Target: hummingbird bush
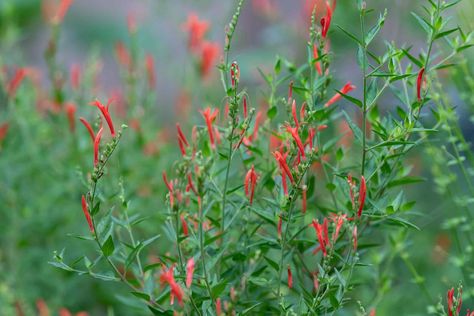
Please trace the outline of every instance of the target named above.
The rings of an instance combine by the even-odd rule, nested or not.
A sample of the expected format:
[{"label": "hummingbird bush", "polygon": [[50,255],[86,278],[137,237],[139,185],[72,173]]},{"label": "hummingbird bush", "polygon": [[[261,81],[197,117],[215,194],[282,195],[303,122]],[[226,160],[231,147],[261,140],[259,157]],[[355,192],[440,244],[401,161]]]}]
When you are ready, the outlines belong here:
[{"label": "hummingbird bush", "polygon": [[[43,159],[37,168],[63,175],[67,187],[57,187],[58,192],[68,191],[74,220],[67,233],[76,240],[73,245],[54,252],[49,264],[67,272],[67,276],[93,277],[93,284],[107,283],[107,292],[122,291],[110,300],[118,300],[131,309],[129,313],[163,315],[389,315],[384,303],[397,291],[402,295],[407,282],[413,285],[423,308],[419,314],[469,315],[474,308],[472,270],[472,150],[454,105],[459,94],[472,111],[473,82],[467,54],[474,38],[449,17],[461,1],[425,0],[408,5],[413,11],[410,17],[424,36],[416,44],[383,40],[391,8],[379,11],[371,1],[308,1],[305,7],[308,23],[299,26],[306,36],[298,49],[304,52],[304,58],[272,56],[272,68],[250,64],[244,55],[234,51],[236,42],[246,35],[239,31],[248,4],[243,0],[235,2],[234,14],[225,28],[223,45],[211,39],[212,24],[191,12],[179,30],[185,34],[188,62],[193,64],[190,89],[183,88],[173,128],[162,132],[150,114],[156,114],[155,103],[163,102],[155,87],[164,79],[156,72],[155,57],[140,46],[138,17],[132,14],[127,19],[128,40],[116,42],[114,51],[122,87],[111,92],[100,91],[99,75],[101,64],[94,52],[85,65],[63,66],[58,55],[62,26],[73,1],[45,1],[44,15],[51,35],[44,55],[50,84],[45,90],[35,78],[35,70],[27,67],[6,67],[0,75],[6,117],[0,119],[0,154],[11,153],[22,137],[29,142],[34,133],[43,133],[45,140],[33,146],[30,154],[44,155],[54,148],[51,160]],[[424,210],[426,197],[412,192],[425,183],[418,166],[429,160],[426,167],[438,198],[456,207],[457,213],[443,212],[443,236],[457,244],[455,254],[438,242],[433,254],[449,261],[456,271],[441,282],[418,267],[416,238],[422,238],[430,213]],[[349,78],[335,63],[337,54],[359,66]],[[278,13],[270,1],[254,1],[253,7],[270,18]],[[20,298],[9,298],[12,314],[23,315],[29,311]],[[351,10],[350,27],[337,23],[337,10]],[[49,315],[45,301],[37,295],[39,315]],[[256,89],[247,78],[257,71],[262,84]],[[15,266],[14,250],[7,250],[5,266]],[[347,42],[348,51],[338,51],[333,38]],[[37,114],[28,116],[27,102],[37,103]],[[10,223],[21,222],[21,214],[8,214]],[[204,102],[189,107],[194,92]],[[20,176],[7,173],[10,183],[21,183]],[[16,205],[18,198],[11,192],[6,205]],[[50,126],[34,131],[40,120],[47,120]],[[442,283],[441,292],[430,287],[433,281]],[[404,269],[405,279],[400,281],[395,269]],[[455,94],[445,87],[455,79]],[[36,89],[34,96],[27,94],[25,86]],[[219,97],[203,97],[209,89]],[[71,315],[68,309],[62,308],[59,315]],[[54,166],[64,161],[65,171]],[[7,280],[7,288],[13,287],[14,280]],[[86,315],[81,306],[77,315]]]}]

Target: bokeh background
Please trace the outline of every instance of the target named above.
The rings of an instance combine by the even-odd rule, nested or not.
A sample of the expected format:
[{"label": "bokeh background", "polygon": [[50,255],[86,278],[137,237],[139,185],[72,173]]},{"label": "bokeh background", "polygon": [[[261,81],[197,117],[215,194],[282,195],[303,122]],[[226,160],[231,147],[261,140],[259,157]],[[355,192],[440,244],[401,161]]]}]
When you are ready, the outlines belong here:
[{"label": "bokeh background", "polygon": [[[25,97],[15,113],[23,118],[18,124],[23,128],[0,151],[0,315],[18,315],[20,309],[27,315],[36,315],[38,302],[44,301],[53,315],[63,306],[74,312],[86,311],[91,315],[131,315],[143,313],[132,306],[141,304],[127,296],[127,290],[121,286],[65,272],[48,264],[54,251],[66,248],[70,259],[80,255],[89,247],[69,235],[87,232],[80,208],[80,195],[84,187],[79,175],[87,166],[84,142],[75,148],[75,138],[58,129],[53,119],[31,114],[35,107],[33,97]],[[154,230],[159,224],[164,194],[160,173],[176,158],[177,148],[166,143],[175,122],[189,116],[192,123],[196,110],[210,104],[221,104],[223,95],[217,69],[213,69],[209,77],[202,79],[196,71],[196,61],[187,48],[187,36],[183,26],[191,12],[211,23],[207,38],[224,45],[224,28],[231,18],[236,2],[228,0],[161,0],[75,0],[63,22],[57,60],[68,70],[75,64],[83,66],[93,60],[99,74],[96,89],[84,103],[97,97],[106,98],[123,89],[123,80],[117,60],[116,45],[119,40],[130,46],[130,37],[127,30],[127,18],[133,17],[137,24],[136,41],[141,50],[154,55],[157,80],[151,111],[142,128],[146,129],[141,144],[154,144],[147,154],[140,150],[119,153],[120,167],[115,176],[125,178],[128,196],[133,197],[133,209],[148,215],[151,219],[143,229],[144,235]],[[314,0],[247,0],[237,29],[231,56],[239,62],[243,80],[253,103],[261,102],[265,85],[257,69],[269,70],[273,67],[276,54],[298,63],[306,59],[306,42],[308,38],[309,16]],[[452,202],[437,194],[430,170],[430,157],[421,153],[412,156],[417,173],[428,180],[411,188],[408,196],[417,202],[418,217],[415,221],[423,231],[409,231],[411,244],[404,249],[425,281],[434,302],[462,279],[456,261],[449,258],[455,240],[442,223],[460,212]],[[45,4],[38,0],[0,0],[0,65],[25,65],[37,71],[38,79],[45,88],[49,86],[44,55],[51,31],[44,18]],[[374,51],[382,52],[385,42],[407,43],[416,52],[425,44],[426,36],[409,12],[421,12],[424,1],[378,0],[366,2],[376,10],[371,18],[375,21],[379,12],[388,9],[388,16],[385,26],[376,41]],[[397,255],[390,264],[377,268],[393,270],[394,282],[377,284],[388,290],[379,305],[378,315],[425,315],[428,303],[413,279],[413,273]],[[335,25],[350,29],[359,26],[354,1],[339,0],[331,32],[331,45],[334,55],[335,80],[341,84],[349,80],[360,86],[360,74],[355,57],[356,47]],[[469,140],[474,130],[469,119],[473,106],[467,98],[458,95],[454,81],[447,89],[452,94],[466,136]],[[474,1],[465,0],[451,12],[452,23],[460,25],[467,31],[472,31],[474,24]],[[394,102],[389,95],[379,103],[388,111]],[[375,255],[365,259],[377,266],[379,258]],[[357,294],[368,301],[372,294],[368,291]],[[180,111],[184,103],[187,107],[185,112]],[[466,302],[474,307],[474,299]],[[466,57],[473,60],[471,51]]]}]

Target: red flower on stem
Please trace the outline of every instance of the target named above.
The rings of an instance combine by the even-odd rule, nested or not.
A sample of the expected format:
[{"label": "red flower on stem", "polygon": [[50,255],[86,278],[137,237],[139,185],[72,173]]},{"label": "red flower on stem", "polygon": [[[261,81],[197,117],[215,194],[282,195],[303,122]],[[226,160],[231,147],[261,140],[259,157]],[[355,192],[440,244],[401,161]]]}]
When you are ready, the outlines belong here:
[{"label": "red flower on stem", "polygon": [[156,80],[155,65],[153,56],[151,54],[147,54],[145,58],[145,63],[148,81],[148,85],[150,89],[153,89],[156,85]]},{"label": "red flower on stem", "polygon": [[453,316],[454,294],[454,288],[450,288],[452,289],[448,290],[447,294],[448,312],[448,316]]},{"label": "red flower on stem", "polygon": [[8,84],[7,89],[7,93],[10,98],[14,97],[17,90],[24,78],[26,74],[26,70],[23,68],[17,68],[15,72],[13,77],[9,83]]},{"label": "red flower on stem", "polygon": [[221,300],[222,299],[218,298],[216,300],[216,315],[219,316],[222,314],[222,307]]},{"label": "red flower on stem", "polygon": [[108,125],[112,137],[114,137],[116,136],[114,127],[112,119],[109,112],[109,107],[112,101],[112,99],[109,99],[107,104],[105,107],[100,101],[96,100],[90,103],[91,105],[95,106],[100,110],[104,117]]},{"label": "red flower on stem", "polygon": [[360,219],[362,212],[365,202],[366,194],[366,182],[364,176],[361,176],[361,181],[359,189],[359,201],[358,199],[359,205],[358,211],[357,215]]},{"label": "red flower on stem", "polygon": [[9,129],[9,124],[10,123],[6,122],[0,125],[0,145],[5,138]]},{"label": "red flower on stem", "polygon": [[255,171],[254,165],[252,165],[251,169],[248,171],[245,177],[244,185],[245,193],[246,196],[249,197],[249,202],[252,206],[254,194],[257,178],[258,177],[256,172]]},{"label": "red flower on stem", "polygon": [[327,33],[329,29],[331,23],[332,17],[332,9],[328,1],[327,0],[325,4],[326,6],[326,16],[321,19],[322,33],[322,37],[325,38],[327,37]]},{"label": "red flower on stem", "polygon": [[422,98],[421,93],[423,78],[424,73],[425,71],[425,67],[421,68],[418,74],[417,79],[417,96],[418,102],[421,102]]},{"label": "red flower on stem", "polygon": [[73,90],[78,90],[80,82],[80,78],[81,72],[80,66],[77,64],[72,64],[70,74],[71,86]]},{"label": "red flower on stem", "polygon": [[318,50],[315,43],[314,45],[313,43],[313,56],[314,60],[317,60],[315,63],[315,69],[316,69],[319,76],[322,76],[322,70],[320,61],[316,59],[320,58],[319,57]]},{"label": "red flower on stem", "polygon": [[212,148],[215,148],[214,134],[213,131],[213,125],[212,125],[216,118],[218,114],[218,109],[214,109],[211,113],[211,109],[209,107],[204,110],[201,110],[200,112],[204,118],[205,120],[208,132],[211,145]]},{"label": "red flower on stem", "polygon": [[288,177],[293,184],[295,182],[289,167],[286,161],[286,159],[288,155],[288,153],[282,153],[278,151],[274,151],[273,154],[279,165],[281,173],[282,179],[282,185],[284,190],[284,194],[288,196],[288,191],[287,187],[286,176],[288,176]]},{"label": "red flower on stem", "polygon": [[86,218],[91,233],[94,234],[94,226],[89,212],[87,203],[84,195],[82,195],[82,201],[81,199],[82,209],[84,214]]},{"label": "red flower on stem", "polygon": [[296,143],[300,153],[303,158],[305,158],[305,153],[303,144],[299,136],[297,127],[293,128],[289,125],[286,125],[286,129],[291,135]]},{"label": "red flower on stem", "polygon": [[198,16],[194,13],[189,13],[187,21],[183,25],[183,29],[188,32],[188,47],[194,51],[198,49],[201,45],[203,40],[206,33],[209,28],[209,22],[204,20],[199,20]]},{"label": "red flower on stem", "polygon": [[101,127],[96,135],[94,139],[94,167],[96,167],[99,161],[99,150],[102,133],[103,132],[103,128]]},{"label": "red flower on stem", "polygon": [[305,120],[306,106],[306,102],[303,102],[303,103],[300,110],[300,119],[303,123]]},{"label": "red flower on stem", "polygon": [[120,42],[117,42],[115,48],[118,61],[120,65],[127,69],[130,69],[132,64],[132,59],[127,49],[123,43],[123,42],[118,41]]},{"label": "red flower on stem", "polygon": [[163,266],[163,271],[160,276],[160,281],[162,285],[166,283],[170,286],[171,292],[170,294],[171,298],[171,305],[174,300],[175,296],[178,300],[179,303],[182,307],[183,303],[183,299],[184,295],[183,291],[180,286],[175,282],[174,275],[173,271],[175,266],[171,266],[167,271],[165,266]]},{"label": "red flower on stem", "polygon": [[219,55],[220,50],[220,46],[215,42],[210,42],[206,41],[202,44],[201,53],[201,62],[200,66],[201,76],[206,78],[209,74],[212,67],[215,63],[216,60]]},{"label": "red flower on stem", "polygon": [[95,134],[90,124],[85,118],[81,117],[78,119],[81,121],[88,131],[90,136],[92,140],[93,143],[95,139]]},{"label": "red flower on stem", "polygon": [[[342,98],[342,96],[338,91],[325,105],[325,107],[328,107],[338,101]],[[349,82],[344,85],[344,87],[339,91],[342,92],[344,94],[348,94],[348,93],[356,88],[355,86],[350,83],[352,82]]]},{"label": "red flower on stem", "polygon": [[243,97],[243,111],[244,119],[246,119],[248,115],[247,103],[247,99],[245,95]]},{"label": "red flower on stem", "polygon": [[178,142],[182,155],[184,156],[186,155],[186,151],[185,146],[189,146],[189,144],[178,122],[176,125],[178,138]]},{"label": "red flower on stem", "polygon": [[194,270],[195,268],[195,263],[194,258],[190,258],[187,262],[186,269],[186,287],[189,289],[192,283]]},{"label": "red flower on stem", "polygon": [[73,134],[75,130],[75,120],[76,106],[72,103],[67,103],[65,107],[66,113],[69,123],[70,130]]},{"label": "red flower on stem", "polygon": [[181,215],[180,218],[181,223],[183,231],[184,236],[187,237],[188,237],[189,233],[189,231],[187,223],[183,215]]},{"label": "red flower on stem", "polygon": [[292,99],[293,93],[293,88],[294,82],[292,81],[290,81],[288,93],[288,103],[290,103]]},{"label": "red flower on stem", "polygon": [[358,240],[357,239],[357,226],[354,226],[352,234],[353,240],[353,247],[354,251],[357,251]]},{"label": "red flower on stem", "polygon": [[169,192],[170,205],[172,209],[174,206],[174,192],[173,183],[167,179],[166,173],[167,172],[163,171],[162,176],[166,186]]},{"label": "red flower on stem", "polygon": [[322,225],[320,224],[319,223],[317,219],[313,219],[312,224],[316,232],[319,244],[319,249],[321,249],[323,253],[323,256],[326,257],[327,255],[327,251],[326,246],[327,246],[329,242],[327,238],[327,220],[325,219]]},{"label": "red flower on stem", "polygon": [[300,126],[298,121],[296,105],[296,101],[294,100],[293,99],[292,106],[292,113],[293,119],[297,130],[298,128],[299,130],[299,126]]}]

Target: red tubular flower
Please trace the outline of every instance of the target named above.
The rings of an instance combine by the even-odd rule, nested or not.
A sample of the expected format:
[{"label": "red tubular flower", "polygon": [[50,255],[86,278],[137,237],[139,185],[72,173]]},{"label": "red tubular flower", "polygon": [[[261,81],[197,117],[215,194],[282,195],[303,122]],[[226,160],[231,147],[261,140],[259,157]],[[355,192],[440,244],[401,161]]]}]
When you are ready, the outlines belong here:
[{"label": "red tubular flower", "polygon": [[17,68],[15,72],[13,77],[9,83],[8,84],[7,89],[7,93],[10,98],[14,97],[17,90],[24,78],[26,74],[26,70],[23,68]]},{"label": "red tubular flower", "polygon": [[189,231],[187,223],[183,215],[181,215],[180,218],[181,223],[183,231],[183,235],[186,237],[188,237],[189,233]]},{"label": "red tubular flower", "polygon": [[366,194],[366,182],[364,176],[362,176],[361,179],[361,181],[359,189],[359,201],[358,199],[359,205],[358,211],[357,215],[360,219],[362,212],[365,202]]},{"label": "red tubular flower", "polygon": [[288,153],[281,153],[278,151],[273,152],[273,154],[279,165],[282,173],[282,177],[285,173],[293,184],[295,182],[291,172],[287,164],[286,159],[288,155]]},{"label": "red tubular flower", "polygon": [[306,102],[303,102],[303,103],[300,110],[300,119],[303,123],[305,120],[306,106]]},{"label": "red tubular flower", "polygon": [[290,265],[287,266],[288,280],[288,287],[291,289],[293,286],[293,280],[292,273]]},{"label": "red tubular flower", "polygon": [[55,17],[53,21],[56,23],[60,23],[63,21],[66,14],[73,2],[73,0],[61,0],[58,10]]},{"label": "red tubular flower", "polygon": [[376,311],[373,307],[373,310],[372,308],[369,314],[369,316],[376,316]]},{"label": "red tubular flower", "polygon": [[81,199],[82,209],[84,214],[86,218],[91,233],[94,234],[94,226],[89,212],[87,203],[84,195],[82,195],[82,201]]},{"label": "red tubular flower", "polygon": [[303,185],[302,190],[302,210],[303,214],[306,213],[307,207],[307,186],[305,185]]},{"label": "red tubular flower", "polygon": [[186,269],[186,287],[189,289],[192,283],[194,270],[195,268],[195,263],[194,258],[190,258],[187,262]]},{"label": "red tubular flower", "polygon": [[210,42],[206,41],[202,44],[201,53],[201,63],[200,67],[201,75],[204,78],[208,76],[210,72],[210,71],[214,65],[216,60],[219,55],[220,50],[220,46],[215,42]]},{"label": "red tubular flower", "polygon": [[238,65],[236,61],[234,61],[231,66],[230,69],[231,82],[232,88],[235,88],[236,85],[238,85],[240,78],[240,70]]},{"label": "red tubular flower", "polygon": [[325,38],[326,38],[331,22],[332,16],[332,9],[328,1],[326,1],[326,16],[321,19],[322,33],[322,37]]},{"label": "red tubular flower", "polygon": [[458,295],[457,306],[456,311],[459,316],[459,314],[461,309],[462,303],[462,286],[458,291]]},{"label": "red tubular flower", "polygon": [[187,178],[188,182],[188,186],[193,192],[197,197],[199,195],[197,190],[192,180],[191,173],[188,173]]},{"label": "red tubular flower", "polygon": [[334,218],[334,222],[336,226],[332,237],[332,241],[333,243],[336,242],[337,239],[341,228],[344,222],[347,218],[348,217],[344,214],[345,215],[336,215]]},{"label": "red tubular flower", "polygon": [[312,224],[316,232],[319,244],[325,258],[327,255],[326,244],[323,235],[323,225],[319,224],[319,223],[317,220],[313,219]]},{"label": "red tubular flower", "polygon": [[155,64],[153,56],[151,54],[147,54],[145,58],[145,63],[148,81],[148,85],[150,89],[153,89],[156,85],[156,81]]},{"label": "red tubular flower", "polygon": [[219,316],[222,314],[222,307],[221,300],[222,299],[218,298],[216,300],[216,315]]},{"label": "red tubular flower", "polygon": [[118,61],[120,65],[127,69],[130,69],[132,64],[132,60],[130,55],[127,49],[123,43],[123,42],[118,41],[120,42],[117,42],[115,48]]},{"label": "red tubular flower", "polygon": [[293,128],[289,125],[286,125],[286,129],[291,135],[296,143],[300,153],[303,158],[305,158],[305,153],[303,144],[299,136],[298,132],[298,128]]},{"label": "red tubular flower", "polygon": [[100,110],[104,117],[109,127],[110,132],[113,138],[114,137],[116,136],[114,127],[112,119],[109,112],[109,106],[112,101],[112,99],[109,99],[107,106],[104,106],[100,101],[96,100],[90,103],[91,105],[95,106]]},{"label": "red tubular flower", "polygon": [[297,130],[298,128],[299,130],[299,126],[300,126],[298,121],[296,105],[296,101],[294,100],[293,99],[292,106],[292,113],[293,119]]},{"label": "red tubular flower", "polygon": [[277,231],[278,237],[280,240],[282,236],[282,218],[280,213],[277,227]]},{"label": "red tubular flower", "polygon": [[292,99],[293,93],[293,88],[294,82],[292,81],[290,81],[288,93],[288,103],[290,103]]},{"label": "red tubular flower", "polygon": [[205,120],[208,131],[210,141],[212,149],[213,148],[215,148],[215,144],[213,131],[213,127],[212,125],[218,114],[218,109],[214,109],[211,113],[211,109],[209,107],[204,110],[201,110],[200,112],[204,118]]},{"label": "red tubular flower", "polygon": [[448,316],[453,316],[453,302],[454,292],[454,288],[450,288],[452,289],[448,290],[447,294],[448,312]]},{"label": "red tubular flower", "polygon": [[353,246],[354,252],[357,251],[358,240],[357,239],[357,226],[354,226],[352,234],[353,240]]},{"label": "red tubular flower", "polygon": [[0,145],[2,142],[5,138],[9,129],[9,124],[10,123],[6,122],[0,125]]},{"label": "red tubular flower", "polygon": [[96,135],[94,139],[94,167],[96,167],[99,161],[99,150],[102,133],[103,132],[103,128],[101,127]]},{"label": "red tubular flower", "polygon": [[312,272],[313,278],[313,282],[314,290],[317,291],[318,291],[319,287],[318,273],[317,271],[313,273]]},{"label": "red tubular flower", "polygon": [[350,173],[347,177],[347,181],[349,185],[349,189],[350,197],[352,205],[352,208],[355,209],[355,201],[353,189],[354,187],[354,183],[352,179],[352,175],[351,177]]},{"label": "red tubular flower", "polygon": [[75,130],[75,119],[76,107],[75,105],[71,103],[67,103],[65,107],[67,116],[69,123],[70,130],[73,134]]},{"label": "red tubular flower", "polygon": [[313,148],[313,140],[315,136],[315,132],[316,133],[314,128],[309,128],[308,131],[308,137],[305,143],[306,145],[307,143],[312,151]]},{"label": "red tubular flower", "polygon": [[200,21],[198,17],[195,13],[189,13],[187,21],[183,25],[183,29],[188,32],[188,46],[192,51],[196,51],[201,45],[203,40],[206,33],[209,28],[209,22],[202,20]]},{"label": "red tubular flower", "polygon": [[246,119],[248,115],[247,103],[247,99],[245,95],[243,97],[243,111],[244,119]]},{"label": "red tubular flower", "polygon": [[[319,76],[322,76],[322,70],[320,61],[319,60],[315,62],[315,69],[316,69]],[[316,61],[319,57],[318,50],[315,43],[314,45],[313,43],[313,57]]]},{"label": "red tubular flower", "polygon": [[171,301],[173,301],[175,296],[177,298],[180,305],[182,306],[183,304],[183,299],[184,295],[183,291],[179,285],[175,282],[174,275],[173,271],[175,266],[171,266],[167,271],[165,266],[163,266],[163,271],[160,276],[160,280],[161,284],[165,284],[166,283],[170,286],[171,292],[170,297],[171,295]]},{"label": "red tubular flower", "polygon": [[173,184],[172,182],[167,180],[166,172],[164,171],[163,170],[162,176],[166,186],[169,192],[170,204],[171,208],[173,208],[174,204],[174,191]]},{"label": "red tubular flower", "polygon": [[178,142],[182,155],[185,156],[186,154],[185,146],[189,146],[189,144],[178,122],[176,125],[178,137]]},{"label": "red tubular flower", "polygon": [[[338,101],[342,98],[342,95],[340,93],[336,93],[325,105],[325,107],[328,107]],[[344,86],[340,91],[344,94],[348,94],[348,93],[356,88],[355,86],[350,83],[352,82],[349,82],[344,85]]]},{"label": "red tubular flower", "polygon": [[255,173],[254,165],[252,165],[251,169],[248,171],[245,177],[244,185],[245,193],[246,196],[249,197],[249,202],[252,206],[254,194],[257,178],[258,177],[256,171]]},{"label": "red tubular flower", "polygon": [[418,74],[417,79],[417,96],[418,102],[421,102],[422,98],[421,93],[423,78],[424,73],[425,71],[425,67],[421,68]]},{"label": "red tubular flower", "polygon": [[73,90],[77,91],[79,88],[81,72],[80,66],[77,64],[73,64],[71,67],[70,76],[71,86]]},{"label": "red tubular flower", "polygon": [[93,130],[91,126],[87,120],[85,118],[81,117],[78,119],[81,121],[88,131],[90,136],[92,140],[93,143],[95,139],[95,135]]}]

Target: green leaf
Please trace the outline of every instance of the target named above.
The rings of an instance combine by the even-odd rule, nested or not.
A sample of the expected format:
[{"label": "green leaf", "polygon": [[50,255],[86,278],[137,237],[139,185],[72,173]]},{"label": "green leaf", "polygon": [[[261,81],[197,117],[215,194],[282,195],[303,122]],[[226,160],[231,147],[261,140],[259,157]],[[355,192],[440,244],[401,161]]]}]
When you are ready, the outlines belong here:
[{"label": "green leaf", "polygon": [[353,103],[360,108],[364,107],[363,106],[363,103],[358,99],[343,93],[341,91],[337,90],[336,90],[340,95],[352,103]]},{"label": "green leaf", "polygon": [[426,33],[431,34],[431,30],[432,32],[434,29],[434,27],[428,22],[424,19],[417,15],[416,13],[412,12],[411,11],[412,16],[414,16],[417,21],[423,29],[424,29]]},{"label": "green leaf", "polygon": [[113,252],[115,248],[113,240],[112,235],[109,235],[108,239],[106,241],[102,246],[102,249],[104,256],[109,257]]},{"label": "green leaf", "polygon": [[269,108],[267,112],[267,115],[269,119],[273,119],[277,114],[278,111],[276,106],[272,106],[274,107]]},{"label": "green leaf", "polygon": [[266,256],[264,256],[264,258],[271,267],[277,272],[279,271],[279,265],[277,263]]},{"label": "green leaf", "polygon": [[401,145],[410,145],[414,144],[414,142],[404,141],[384,141],[380,143],[369,148],[367,149],[369,150],[376,149],[376,148],[392,146]]},{"label": "green leaf", "polygon": [[422,182],[426,181],[426,179],[421,177],[409,176],[407,176],[402,178],[390,181],[387,186],[390,188],[401,185],[405,185],[410,184]]},{"label": "green leaf", "polygon": [[360,143],[362,140],[362,132],[359,128],[352,120],[348,114],[344,111],[343,110],[343,114],[357,141],[358,140]]},{"label": "green leaf", "polygon": [[346,30],[340,26],[339,25],[335,25],[349,37],[353,40],[360,45],[362,45],[362,41],[358,39],[355,35]]},{"label": "green leaf", "polygon": [[459,30],[459,27],[458,27],[456,28],[455,28],[439,33],[435,36],[435,40],[446,36],[454,32]]},{"label": "green leaf", "polygon": [[384,24],[387,13],[387,9],[386,8],[382,16],[381,14],[377,22],[369,31],[366,36],[365,41],[367,47],[372,41],[378,33]]},{"label": "green leaf", "polygon": [[424,67],[423,66],[423,63],[418,59],[409,53],[409,48],[408,50],[402,49],[403,52],[406,57],[416,65],[420,68]]},{"label": "green leaf", "polygon": [[211,291],[212,297],[219,297],[220,295],[225,289],[228,282],[228,281],[224,279],[225,280],[223,280],[211,288]]},{"label": "green leaf", "polygon": [[151,300],[150,296],[147,294],[142,292],[132,291],[133,292],[129,292],[133,295],[148,302]]}]

